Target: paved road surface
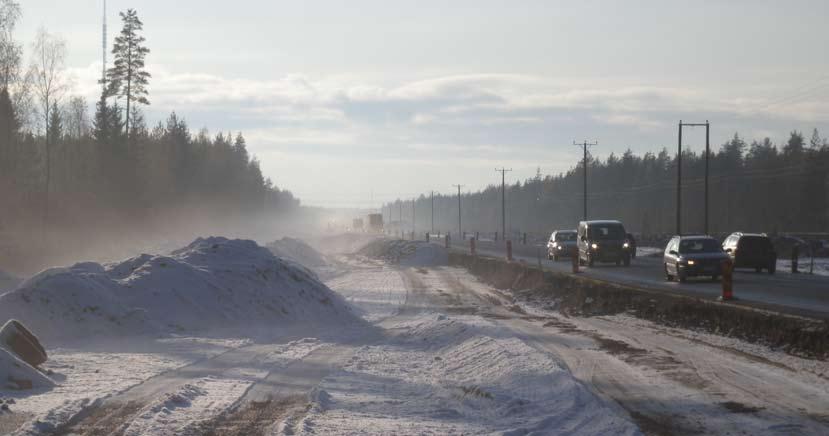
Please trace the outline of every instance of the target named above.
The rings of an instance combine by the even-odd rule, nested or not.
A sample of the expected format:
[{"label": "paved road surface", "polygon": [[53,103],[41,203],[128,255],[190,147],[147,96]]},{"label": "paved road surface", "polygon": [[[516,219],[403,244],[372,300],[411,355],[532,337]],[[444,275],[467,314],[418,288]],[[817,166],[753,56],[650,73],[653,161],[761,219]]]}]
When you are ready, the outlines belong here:
[{"label": "paved road surface", "polygon": [[[799,315],[829,319],[829,277],[825,276],[802,274],[794,274],[779,271],[774,276],[765,272],[757,273],[752,270],[738,270],[734,276],[734,292],[742,304],[771,309]],[[640,256],[633,260],[630,267],[618,267],[613,264],[597,264],[593,267],[582,267],[582,274],[594,278],[642,288],[659,290],[698,297],[715,299],[721,295],[722,288],[720,282],[712,282],[706,278],[690,278],[687,283],[667,282],[664,275],[662,257],[648,257]],[[537,264],[540,255],[543,267],[558,272],[570,272],[572,267],[569,258],[556,262],[546,259],[546,247],[529,245],[513,244],[514,258],[520,261]],[[478,241],[477,248],[479,254],[504,258],[506,250],[504,242]],[[453,241],[453,248],[469,251],[469,241]]]}]

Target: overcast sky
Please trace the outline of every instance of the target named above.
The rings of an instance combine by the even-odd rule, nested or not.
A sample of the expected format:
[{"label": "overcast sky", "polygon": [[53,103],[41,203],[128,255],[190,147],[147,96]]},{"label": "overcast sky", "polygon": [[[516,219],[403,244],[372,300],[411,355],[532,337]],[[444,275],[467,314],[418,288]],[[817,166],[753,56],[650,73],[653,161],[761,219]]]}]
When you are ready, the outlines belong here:
[{"label": "overcast sky", "polygon": [[[580,154],[573,140],[599,141],[593,152],[600,158],[629,148],[640,153],[675,147],[677,121],[712,122],[712,142],[718,146],[737,131],[749,140],[766,136],[783,143],[792,129],[829,133],[829,1],[716,0],[712,1],[414,1],[109,0],[109,43],[120,28],[118,12],[133,6],[139,13],[150,50],[148,69],[152,74],[148,119],[153,125],[174,110],[187,119],[192,130],[243,131],[264,172],[280,187],[292,190],[305,204],[366,207],[398,197],[406,198],[432,190],[449,193],[458,182],[474,190],[499,181],[495,166],[512,167],[511,181],[531,178],[539,166],[544,174],[561,172],[575,164]],[[75,79],[75,92],[94,102],[98,97],[101,62],[102,0],[21,0],[24,16],[16,36],[28,45],[40,25],[68,40],[67,65]],[[687,132],[685,142],[697,149],[704,144],[704,132]]]}]

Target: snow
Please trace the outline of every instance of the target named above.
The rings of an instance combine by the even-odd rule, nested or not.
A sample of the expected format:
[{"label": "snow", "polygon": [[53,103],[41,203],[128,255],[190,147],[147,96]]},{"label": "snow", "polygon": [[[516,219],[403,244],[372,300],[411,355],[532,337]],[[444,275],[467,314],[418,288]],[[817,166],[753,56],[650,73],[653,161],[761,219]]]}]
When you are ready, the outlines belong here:
[{"label": "snow", "polygon": [[18,318],[43,339],[83,339],[96,336],[155,334],[204,330],[256,324],[269,325],[287,324],[299,320],[317,320],[327,323],[348,323],[356,318],[342,298],[332,292],[310,272],[292,262],[278,258],[252,241],[213,237],[198,239],[186,247],[172,252],[169,256],[144,254],[121,262],[103,265],[89,262],[76,264],[67,268],[53,268],[30,278],[15,290],[0,296],[0,319]]},{"label": "snow", "polygon": [[188,434],[198,429],[198,425],[224,411],[251,386],[251,382],[242,380],[226,379],[217,379],[210,377],[206,377],[192,383],[185,384],[172,393],[167,393],[163,398],[141,410],[137,418],[133,420],[123,432],[124,436],[139,436],[143,435],[172,436],[182,434]]},{"label": "snow", "polygon": [[288,237],[285,237],[280,240],[275,241],[265,246],[278,257],[289,259],[299,264],[312,269],[326,266],[329,264],[320,253],[302,240]]},{"label": "snow", "polygon": [[448,252],[444,247],[423,241],[414,241],[383,239],[372,242],[360,250],[360,253],[369,256],[382,259],[390,263],[405,266],[425,267],[443,265],[447,264],[448,260]]},{"label": "snow", "polygon": [[519,339],[499,334],[493,324],[479,317],[462,315],[453,316],[426,311],[412,318],[389,324],[388,329],[402,333],[388,344],[363,347],[343,368],[326,378],[312,400],[313,405],[307,416],[289,429],[298,434],[321,434],[342,435],[368,432],[378,434],[479,434],[483,433],[526,434],[537,432],[548,434],[639,434],[636,426],[618,414],[581,384],[558,362],[532,348]]},{"label": "snow", "polygon": [[[814,262],[812,274],[823,276],[829,276],[829,258],[816,258],[812,259],[808,257],[803,257],[798,260],[798,271],[803,274],[808,273],[812,267],[812,262]],[[791,259],[778,259],[777,261],[776,272],[791,273]]]}]

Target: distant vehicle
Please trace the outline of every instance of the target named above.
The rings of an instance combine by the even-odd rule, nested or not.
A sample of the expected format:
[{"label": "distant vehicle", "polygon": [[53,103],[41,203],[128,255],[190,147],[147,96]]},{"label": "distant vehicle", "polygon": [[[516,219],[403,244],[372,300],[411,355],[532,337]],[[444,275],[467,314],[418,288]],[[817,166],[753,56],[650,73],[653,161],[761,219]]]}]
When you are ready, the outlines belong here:
[{"label": "distant vehicle", "polygon": [[577,231],[573,230],[557,230],[551,234],[550,238],[547,245],[548,255],[548,259],[557,261],[562,257],[572,257],[577,249]]},{"label": "distant vehicle", "polygon": [[775,250],[779,257],[787,258],[791,258],[793,252],[796,247],[799,251],[799,256],[804,256],[810,254],[810,246],[808,242],[800,238],[792,236],[783,235],[771,239]]},{"label": "distant vehicle", "polygon": [[637,253],[637,245],[636,241],[634,237],[631,233],[627,233],[626,236],[626,242],[628,243],[628,247],[630,251],[630,257],[635,260]]},{"label": "distant vehicle", "polygon": [[688,277],[707,276],[716,281],[722,273],[722,262],[729,260],[729,255],[725,253],[717,240],[709,236],[674,236],[668,243],[664,251],[663,261],[666,280],[671,281],[675,278],[680,282],[685,282]]},{"label": "distant vehicle", "polygon": [[369,227],[369,231],[377,233],[382,233],[384,229],[383,215],[378,213],[368,215]]},{"label": "distant vehicle", "polygon": [[593,221],[583,221],[579,223],[577,244],[578,248],[579,264],[593,266],[595,262],[611,262],[617,265],[623,264],[629,267],[631,258],[630,251],[630,245],[626,240],[627,233],[622,223],[614,220],[595,220]]},{"label": "distant vehicle", "polygon": [[352,223],[352,227],[353,231],[358,232],[359,232],[363,231],[364,223],[362,218],[355,218]]},{"label": "distant vehicle", "polygon": [[724,240],[722,247],[731,258],[734,264],[734,268],[754,268],[758,273],[765,269],[771,274],[775,274],[776,268],[777,254],[769,237],[763,234],[735,232]]}]

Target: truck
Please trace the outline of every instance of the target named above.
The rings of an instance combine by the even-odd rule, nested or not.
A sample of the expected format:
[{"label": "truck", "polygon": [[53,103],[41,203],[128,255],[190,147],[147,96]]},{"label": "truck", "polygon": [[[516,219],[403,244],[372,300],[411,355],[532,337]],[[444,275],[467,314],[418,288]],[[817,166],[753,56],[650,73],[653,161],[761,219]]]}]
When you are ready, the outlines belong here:
[{"label": "truck", "polygon": [[383,216],[381,213],[374,213],[368,215],[369,226],[368,231],[377,233],[381,233],[384,231]]}]

